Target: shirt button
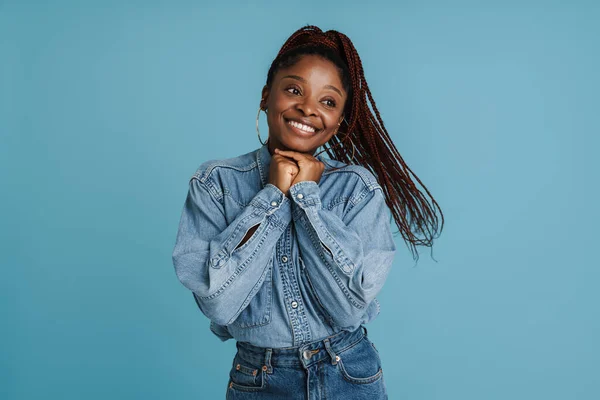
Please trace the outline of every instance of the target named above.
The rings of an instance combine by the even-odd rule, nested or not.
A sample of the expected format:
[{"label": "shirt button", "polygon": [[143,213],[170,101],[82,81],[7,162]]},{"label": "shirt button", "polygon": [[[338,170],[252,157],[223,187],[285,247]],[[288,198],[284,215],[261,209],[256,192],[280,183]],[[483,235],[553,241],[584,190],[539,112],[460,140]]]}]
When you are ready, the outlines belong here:
[{"label": "shirt button", "polygon": [[279,204],[275,201],[274,201],[272,202],[271,203],[272,206],[276,206]]},{"label": "shirt button", "polygon": [[293,309],[297,308],[298,304],[296,301],[292,301],[291,304],[292,308],[295,308]]},{"label": "shirt button", "polygon": [[285,262],[289,261],[288,260],[287,256],[283,255],[285,256],[282,256],[281,261],[285,263]]},{"label": "shirt button", "polygon": [[297,195],[298,200],[299,199],[302,199],[303,198],[303,194],[301,193]]}]

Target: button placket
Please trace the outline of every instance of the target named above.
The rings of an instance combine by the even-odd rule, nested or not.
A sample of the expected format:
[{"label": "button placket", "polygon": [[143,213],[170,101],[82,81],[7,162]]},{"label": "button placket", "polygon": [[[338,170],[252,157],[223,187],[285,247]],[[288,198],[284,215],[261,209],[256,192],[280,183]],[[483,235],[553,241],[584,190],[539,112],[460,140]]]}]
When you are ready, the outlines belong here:
[{"label": "button placket", "polygon": [[[293,340],[294,344],[303,342],[305,328],[298,313],[299,308],[293,308],[291,303],[297,299],[299,294],[294,289],[294,279],[293,272],[288,268],[279,268],[280,274],[286,306],[286,308],[292,330]],[[277,243],[276,248],[279,261],[284,262],[289,261],[288,255],[284,255],[281,253],[289,253],[290,249],[291,233],[291,225],[289,225],[286,230]],[[293,263],[288,264],[293,265]]]},{"label": "button placket", "polygon": [[285,309],[291,329],[294,345],[299,345],[309,342],[312,336],[305,309],[303,296],[299,286],[298,264],[292,256],[293,252],[292,239],[293,241],[292,224],[288,224],[284,232],[277,242],[275,252],[275,262],[283,266],[278,269],[282,286],[283,298]]}]

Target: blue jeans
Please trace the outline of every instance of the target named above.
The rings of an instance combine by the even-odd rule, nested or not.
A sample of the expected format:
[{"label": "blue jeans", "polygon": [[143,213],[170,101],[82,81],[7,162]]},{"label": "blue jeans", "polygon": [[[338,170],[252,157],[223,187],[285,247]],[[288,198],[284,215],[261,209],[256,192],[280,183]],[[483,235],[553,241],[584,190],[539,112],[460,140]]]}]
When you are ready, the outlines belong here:
[{"label": "blue jeans", "polygon": [[289,400],[298,399],[309,400],[324,399],[333,400],[337,399],[344,400],[361,399],[376,400],[388,398],[379,354],[372,342],[368,339],[366,328],[362,325],[353,332],[343,331],[324,339],[296,347],[278,348],[265,348],[253,346],[246,342],[236,342],[237,352],[234,357],[228,385],[226,399],[276,399]]}]

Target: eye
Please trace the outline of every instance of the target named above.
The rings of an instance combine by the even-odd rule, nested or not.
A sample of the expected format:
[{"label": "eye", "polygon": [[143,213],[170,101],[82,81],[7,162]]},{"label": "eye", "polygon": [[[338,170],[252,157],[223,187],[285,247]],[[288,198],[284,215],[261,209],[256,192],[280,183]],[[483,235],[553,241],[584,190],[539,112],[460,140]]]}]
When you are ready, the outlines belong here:
[{"label": "eye", "polygon": [[301,93],[299,89],[293,86],[292,86],[285,89],[286,91],[295,95],[300,95]]},{"label": "eye", "polygon": [[332,108],[336,106],[336,102],[335,101],[330,99],[327,99],[322,101],[329,107],[333,107]]}]

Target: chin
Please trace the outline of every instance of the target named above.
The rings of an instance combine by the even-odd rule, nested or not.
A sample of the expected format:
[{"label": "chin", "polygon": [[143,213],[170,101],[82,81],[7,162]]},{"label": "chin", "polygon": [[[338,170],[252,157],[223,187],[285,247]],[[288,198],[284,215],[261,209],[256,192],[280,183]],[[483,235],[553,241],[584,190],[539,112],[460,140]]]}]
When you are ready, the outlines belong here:
[{"label": "chin", "polygon": [[291,140],[286,140],[282,138],[284,140],[280,140],[281,145],[287,149],[291,151],[301,152],[306,153],[310,152],[311,148],[313,147],[304,140],[294,140],[295,138]]}]

